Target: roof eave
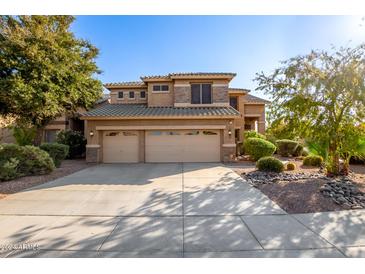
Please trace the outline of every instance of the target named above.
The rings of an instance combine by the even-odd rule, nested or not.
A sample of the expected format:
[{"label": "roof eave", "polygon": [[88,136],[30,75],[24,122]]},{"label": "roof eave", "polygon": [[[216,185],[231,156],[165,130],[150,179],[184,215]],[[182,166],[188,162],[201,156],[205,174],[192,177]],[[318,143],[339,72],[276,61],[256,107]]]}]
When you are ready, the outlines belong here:
[{"label": "roof eave", "polygon": [[128,88],[147,88],[147,85],[103,85],[104,87],[110,91],[113,89]]},{"label": "roof eave", "polygon": [[172,120],[177,119],[226,119],[233,119],[238,118],[242,115],[237,114],[238,115],[209,115],[203,116],[205,115],[189,116],[90,116],[84,115],[79,118],[82,120],[161,120],[168,119]]},{"label": "roof eave", "polygon": [[210,79],[218,79],[227,80],[231,80],[237,75],[233,74],[229,74],[223,75],[224,74],[220,75],[174,75],[169,77],[172,79],[205,79],[203,80]]},{"label": "roof eave", "polygon": [[261,102],[253,102],[245,101],[244,104],[247,105],[267,105],[273,103],[269,101]]},{"label": "roof eave", "polygon": [[140,79],[144,82],[171,82],[171,78],[163,77],[165,78],[161,77],[140,77]]}]

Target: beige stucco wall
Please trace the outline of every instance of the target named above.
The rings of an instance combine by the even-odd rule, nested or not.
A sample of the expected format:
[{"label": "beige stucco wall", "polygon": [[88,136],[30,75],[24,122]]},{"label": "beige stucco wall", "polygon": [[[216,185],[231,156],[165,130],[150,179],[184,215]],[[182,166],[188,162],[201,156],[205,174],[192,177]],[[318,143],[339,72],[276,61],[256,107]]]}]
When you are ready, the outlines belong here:
[{"label": "beige stucco wall", "polygon": [[253,117],[257,119],[258,123],[258,132],[263,134],[264,132],[265,134],[265,125],[266,121],[265,112],[265,105],[263,104],[245,104],[245,109],[244,114],[245,112],[245,117]]},{"label": "beige stucco wall", "polygon": [[[121,126],[140,126],[143,128],[139,132],[140,154],[139,158],[140,162],[144,162],[144,138],[143,140],[144,132],[143,127],[154,126],[159,126],[163,127],[167,126],[171,127],[186,126],[219,126],[223,126],[226,128],[221,130],[221,140],[222,144],[221,149],[221,161],[230,161],[235,154],[235,150],[234,125],[233,120],[225,119],[173,119],[159,120],[154,120],[87,120],[85,127],[85,135],[87,139],[87,148],[89,151],[94,150],[96,151],[86,153],[90,156],[89,160],[100,162],[102,161],[102,150],[103,143],[102,136],[103,130],[97,130],[96,127],[105,126],[115,126],[116,130]],[[92,131],[94,135],[91,138],[90,133]],[[95,156],[98,159],[90,159]],[[230,136],[229,132],[233,133]]]},{"label": "beige stucco wall", "polygon": [[[110,93],[110,103],[113,104],[140,104],[147,103],[148,99],[148,96],[147,87],[133,87],[131,88],[122,88],[112,89]],[[134,99],[129,98],[129,91],[134,91],[135,95]],[[140,92],[142,91],[146,91],[146,98],[140,98]],[[118,98],[118,92],[124,92],[124,98],[122,99]]]},{"label": "beige stucco wall", "polygon": [[235,128],[238,129],[242,129],[244,128],[245,120],[244,121],[245,106],[244,102],[243,95],[235,94],[231,94],[230,97],[237,97],[238,109],[238,110],[241,114],[241,117],[235,119]]},{"label": "beige stucco wall", "polygon": [[245,106],[244,113],[249,115],[258,114],[258,116],[265,112],[265,105],[263,104],[247,104],[246,102]]},{"label": "beige stucco wall", "polygon": [[0,128],[0,143],[15,143],[15,138],[13,137],[12,130],[9,128],[3,127],[5,128]]},{"label": "beige stucco wall", "polygon": [[[170,82],[149,82],[148,85],[148,106],[173,106],[174,98],[174,92],[173,83],[172,81]],[[155,85],[167,85],[169,86],[169,90],[168,92],[164,92],[158,91],[160,92],[153,91],[153,86]]]}]

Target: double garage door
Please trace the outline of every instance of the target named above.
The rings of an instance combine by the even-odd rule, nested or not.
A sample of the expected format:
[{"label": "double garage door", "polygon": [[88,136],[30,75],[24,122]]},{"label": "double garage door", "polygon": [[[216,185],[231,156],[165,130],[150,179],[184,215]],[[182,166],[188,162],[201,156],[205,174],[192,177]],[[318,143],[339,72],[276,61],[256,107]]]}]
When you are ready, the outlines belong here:
[{"label": "double garage door", "polygon": [[[171,131],[161,130],[155,131],[145,131],[145,142],[144,153],[146,162],[220,162],[220,134],[218,130],[177,130]],[[139,162],[139,136],[138,132],[128,131],[114,131],[112,132],[104,132],[103,141],[103,161],[107,163],[126,162]]]}]

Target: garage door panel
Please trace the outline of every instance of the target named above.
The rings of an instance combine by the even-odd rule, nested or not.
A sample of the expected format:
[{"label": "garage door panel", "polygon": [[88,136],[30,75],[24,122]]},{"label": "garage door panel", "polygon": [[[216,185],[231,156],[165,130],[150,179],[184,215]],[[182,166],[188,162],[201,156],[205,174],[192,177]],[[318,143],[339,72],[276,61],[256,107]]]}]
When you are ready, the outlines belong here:
[{"label": "garage door panel", "polygon": [[220,138],[219,131],[188,130],[182,130],[178,131],[146,131],[146,162],[220,162]]},{"label": "garage door panel", "polygon": [[103,163],[134,163],[138,162],[138,154],[139,140],[137,132],[125,131],[106,131],[103,135]]}]

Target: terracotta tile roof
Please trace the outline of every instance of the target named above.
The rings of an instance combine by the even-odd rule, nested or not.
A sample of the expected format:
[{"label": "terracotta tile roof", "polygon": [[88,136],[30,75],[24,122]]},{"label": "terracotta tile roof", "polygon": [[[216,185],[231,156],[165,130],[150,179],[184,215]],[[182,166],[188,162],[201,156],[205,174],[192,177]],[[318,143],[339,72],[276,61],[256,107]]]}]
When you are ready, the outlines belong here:
[{"label": "terracotta tile roof", "polygon": [[187,73],[171,73],[169,74],[170,78],[172,76],[234,76],[232,77],[236,76],[236,73],[232,73],[228,72],[229,73],[221,72],[189,72]]},{"label": "terracotta tile roof", "polygon": [[204,77],[205,76],[213,76],[211,77],[221,76],[229,78],[233,78],[237,75],[234,73],[212,72],[188,72],[186,73],[172,73],[165,75],[158,75],[144,76],[140,77],[142,81],[138,81],[118,82],[106,83],[105,82],[104,87],[108,88],[128,86],[133,86],[137,87],[141,86],[145,86],[147,84],[143,82],[150,79],[171,79],[175,77],[179,77],[200,76]]},{"label": "terracotta tile roof", "polygon": [[232,73],[214,72],[187,72],[183,73],[170,73],[166,75],[162,75],[142,76],[141,78],[142,80],[155,79],[169,79],[174,77],[189,76],[219,76],[232,77],[232,78],[236,76],[236,73]]},{"label": "terracotta tile roof", "polygon": [[88,117],[119,117],[123,118],[130,117],[153,117],[174,116],[178,117],[180,116],[199,117],[204,116],[208,117],[231,116],[239,116],[240,114],[238,111],[231,107],[147,107],[146,105],[138,104],[108,104],[97,108],[93,109],[83,114],[83,116]]},{"label": "terracotta tile roof", "polygon": [[107,83],[103,85],[108,88],[112,87],[127,86],[145,86],[145,83],[142,81],[131,81],[127,82],[121,82]]},{"label": "terracotta tile roof", "polygon": [[232,92],[242,92],[247,93],[251,91],[249,89],[237,88],[229,88],[228,90]]},{"label": "terracotta tile roof", "polygon": [[270,104],[271,102],[267,100],[261,98],[248,94],[247,93],[244,97],[245,103],[255,103]]}]

